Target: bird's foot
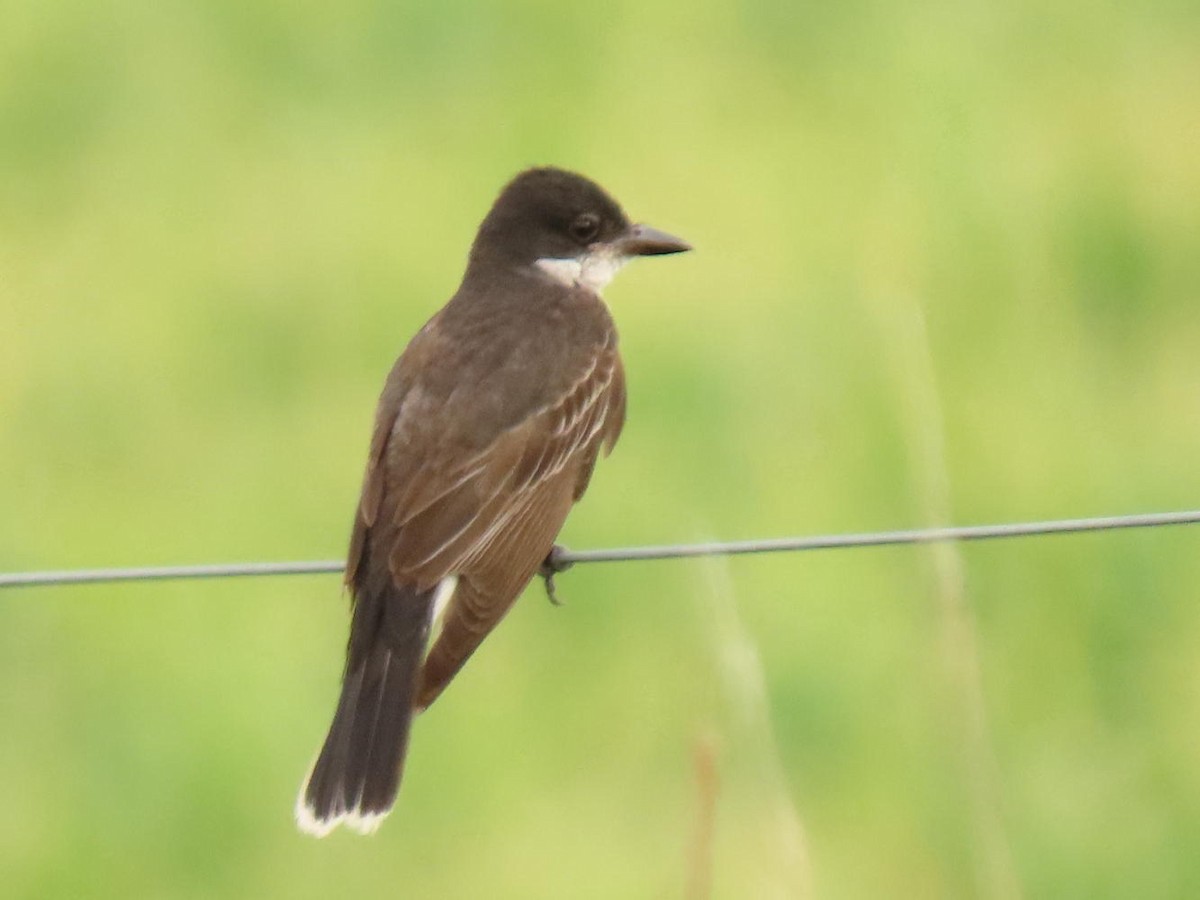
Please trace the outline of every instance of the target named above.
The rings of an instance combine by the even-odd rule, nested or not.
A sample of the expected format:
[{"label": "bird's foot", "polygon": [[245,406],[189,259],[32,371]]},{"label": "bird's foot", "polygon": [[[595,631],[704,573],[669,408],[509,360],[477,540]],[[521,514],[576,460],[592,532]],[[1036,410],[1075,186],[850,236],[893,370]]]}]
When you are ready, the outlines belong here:
[{"label": "bird's foot", "polygon": [[574,563],[561,559],[566,549],[559,545],[554,545],[539,568],[538,574],[543,578],[548,599],[554,606],[562,606],[562,601],[557,597],[554,579],[556,575],[569,569]]}]

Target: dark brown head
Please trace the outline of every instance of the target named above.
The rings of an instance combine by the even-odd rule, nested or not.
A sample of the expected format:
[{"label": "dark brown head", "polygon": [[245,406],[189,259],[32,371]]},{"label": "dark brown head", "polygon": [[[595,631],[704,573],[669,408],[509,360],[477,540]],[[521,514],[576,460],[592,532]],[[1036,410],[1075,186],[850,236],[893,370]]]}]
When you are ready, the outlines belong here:
[{"label": "dark brown head", "polygon": [[471,252],[471,267],[482,264],[513,266],[536,266],[546,275],[568,283],[582,283],[598,291],[630,257],[676,253],[692,249],[686,242],[648,226],[631,224],[619,204],[594,182],[580,175],[552,167],[528,169],[514,178],[501,192],[479,230]]}]

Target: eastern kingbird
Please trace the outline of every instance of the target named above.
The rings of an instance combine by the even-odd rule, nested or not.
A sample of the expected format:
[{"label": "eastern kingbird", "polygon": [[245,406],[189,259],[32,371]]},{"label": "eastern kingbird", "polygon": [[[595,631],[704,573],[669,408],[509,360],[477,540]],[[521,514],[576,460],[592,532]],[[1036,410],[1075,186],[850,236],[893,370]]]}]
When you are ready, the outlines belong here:
[{"label": "eastern kingbird", "polygon": [[517,175],[502,191],[478,230],[459,289],[413,338],[392,369],[382,390],[344,575],[352,597],[352,620],[340,698],[327,737],[297,799],[296,816],[300,830],[322,837],[342,822],[362,833],[374,831],[395,803],[413,715],[434,701],[547,560],[570,508],[584,493],[601,449],[610,451],[623,426],[626,394],[616,328],[599,292],[629,258],[689,251],[685,241],[647,226],[631,224],[618,204],[595,183],[579,175],[554,168],[534,168]]}]

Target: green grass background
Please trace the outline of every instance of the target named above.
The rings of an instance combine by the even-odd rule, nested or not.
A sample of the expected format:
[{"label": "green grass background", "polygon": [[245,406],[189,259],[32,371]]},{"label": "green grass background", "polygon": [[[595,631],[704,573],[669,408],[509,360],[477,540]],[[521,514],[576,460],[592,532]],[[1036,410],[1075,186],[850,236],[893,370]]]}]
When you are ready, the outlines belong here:
[{"label": "green grass background", "polygon": [[[564,542],[585,547],[1146,511],[1200,506],[1200,6],[1173,0],[985,4],[714,2],[344,4],[14,1],[0,26],[0,570],[335,557],[344,551],[377,392],[395,354],[454,288],[475,226],[501,184],[524,165],[553,163],[583,170],[616,193],[632,215],[690,238],[695,254],[632,265],[606,293],[622,331],[631,398],[626,435],[566,527]],[[314,577],[21,590],[0,594],[0,878],[7,898],[698,897],[709,865],[714,897],[1185,897],[1200,891],[1200,533],[1179,530],[924,548],[580,567],[562,578],[563,610],[533,589],[416,729],[400,804],[377,836],[309,840],[292,828],[292,798],[333,710],[348,618],[336,577]],[[704,851],[705,797],[693,761],[711,751],[716,767],[715,823]]]}]

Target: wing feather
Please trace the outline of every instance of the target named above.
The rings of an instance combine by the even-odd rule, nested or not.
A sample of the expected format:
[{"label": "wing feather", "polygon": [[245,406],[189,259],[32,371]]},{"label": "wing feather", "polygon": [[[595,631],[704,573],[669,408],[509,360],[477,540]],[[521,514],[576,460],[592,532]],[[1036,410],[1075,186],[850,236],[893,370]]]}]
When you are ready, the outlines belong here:
[{"label": "wing feather", "polygon": [[554,397],[515,422],[496,404],[497,392],[464,393],[459,383],[435,380],[438,372],[455,371],[432,361],[463,352],[438,326],[436,316],[399,359],[380,402],[352,539],[346,579],[356,591],[368,565],[372,574],[427,590],[453,574],[459,584],[443,619],[442,631],[427,656],[419,705],[427,706],[509,608],[549,550],[571,506],[585,490],[600,451],[612,449],[624,419],[625,385],[613,326],[571,352],[576,374]]},{"label": "wing feather", "polygon": [[[624,404],[623,380],[614,335],[598,349],[586,371],[553,403],[536,410],[519,424],[500,434],[489,446],[452,464],[444,457],[420,467],[393,489],[404,502],[398,503],[393,524],[397,534],[391,546],[390,565],[395,576],[415,577],[420,585],[430,586],[450,573],[459,572],[495,551],[497,539],[514,521],[527,514],[539,489],[573,464],[590,472],[602,441],[609,442],[614,401]],[[573,501],[580,493],[577,480],[571,483]],[[394,430],[399,432],[408,424],[400,421]]]}]

